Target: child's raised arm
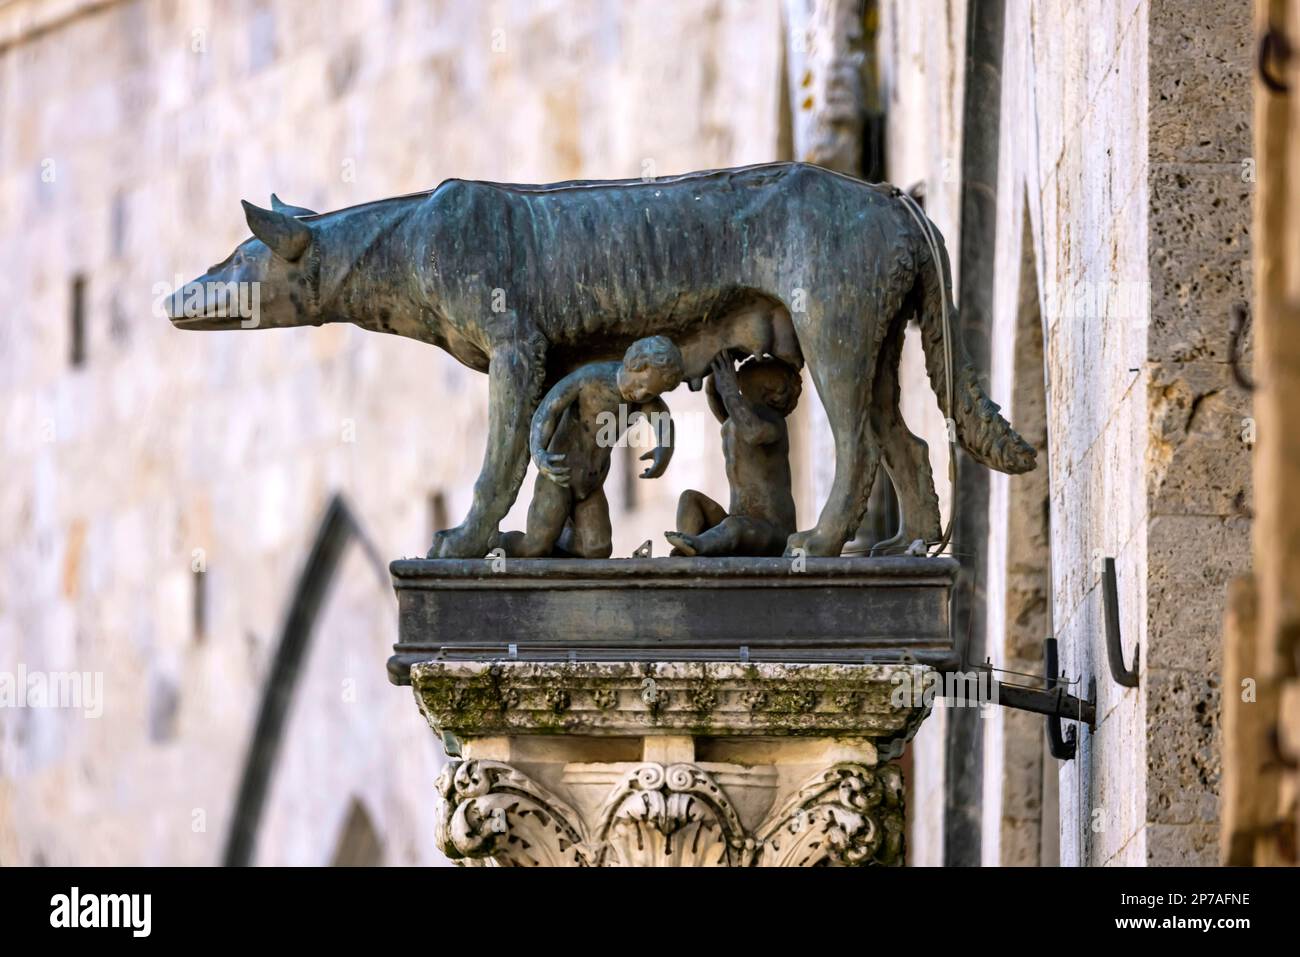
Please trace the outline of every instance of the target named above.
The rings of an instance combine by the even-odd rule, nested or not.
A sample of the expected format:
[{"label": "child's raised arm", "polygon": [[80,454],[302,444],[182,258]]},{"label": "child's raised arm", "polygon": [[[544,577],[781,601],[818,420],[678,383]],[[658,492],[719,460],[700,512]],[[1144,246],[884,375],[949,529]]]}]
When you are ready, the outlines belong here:
[{"label": "child's raised arm", "polygon": [[778,441],[781,434],[780,428],[755,413],[752,403],[741,394],[731,358],[719,355],[713,362],[711,379],[715,381],[717,392],[736,427],[739,439],[747,445],[765,445]]}]

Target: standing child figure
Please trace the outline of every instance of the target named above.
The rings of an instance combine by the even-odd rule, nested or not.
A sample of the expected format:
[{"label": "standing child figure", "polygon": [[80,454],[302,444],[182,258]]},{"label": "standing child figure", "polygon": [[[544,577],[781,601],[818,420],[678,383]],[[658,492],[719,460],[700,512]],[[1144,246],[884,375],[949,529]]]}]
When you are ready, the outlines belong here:
[{"label": "standing child figure", "polygon": [[728,511],[701,492],[687,489],[679,499],[676,531],[665,533],[675,555],[740,556],[778,556],[784,553],[788,538],[797,529],[789,457],[789,437],[785,419],[797,405],[803,384],[797,371],[778,359],[752,359],[741,366],[739,382],[730,357],[724,354],[715,358],[708,384],[709,405],[722,426],[723,449],[731,495]]},{"label": "standing child figure", "polygon": [[509,557],[547,557],[557,552],[585,558],[608,558],[612,552],[612,532],[608,503],[603,487],[610,468],[611,453],[636,415],[645,416],[655,432],[656,447],[640,457],[651,462],[640,478],[657,478],[667,469],[673,450],[673,432],[670,411],[659,395],[677,387],[685,371],[678,348],[667,337],[656,336],[634,341],[622,360],[588,363],[558,382],[547,395],[532,418],[529,449],[539,471],[528,513],[527,531],[501,534],[499,543]]}]

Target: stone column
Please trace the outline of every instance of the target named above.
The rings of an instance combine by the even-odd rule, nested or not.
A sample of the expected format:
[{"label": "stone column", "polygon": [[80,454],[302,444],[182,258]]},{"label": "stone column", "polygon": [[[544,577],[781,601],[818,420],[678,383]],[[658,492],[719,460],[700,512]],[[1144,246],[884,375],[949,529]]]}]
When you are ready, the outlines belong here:
[{"label": "stone column", "polygon": [[440,848],[453,860],[470,865],[531,866],[900,866],[904,859],[903,779],[896,758],[928,711],[894,702],[901,690],[922,690],[929,667],[903,664],[750,664],[721,662],[589,663],[429,661],[412,665],[409,676],[420,707],[452,758],[438,782]]},{"label": "stone column", "polygon": [[926,692],[939,672],[955,664],[947,606],[957,564],[951,558],[746,558],[402,560],[390,565],[399,599],[399,639],[388,669],[394,683],[411,685],[420,708],[452,759],[439,783],[441,849],[455,861],[507,865],[621,866],[890,865],[903,863],[903,781],[895,759],[928,712]]}]

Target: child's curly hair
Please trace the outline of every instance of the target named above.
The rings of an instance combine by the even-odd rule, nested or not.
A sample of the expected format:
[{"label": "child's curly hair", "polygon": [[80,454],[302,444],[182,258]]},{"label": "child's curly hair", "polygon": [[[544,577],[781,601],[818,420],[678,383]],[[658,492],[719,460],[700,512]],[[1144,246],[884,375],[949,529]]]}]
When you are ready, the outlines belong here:
[{"label": "child's curly hair", "polygon": [[624,357],[623,364],[629,371],[639,372],[652,367],[667,376],[680,379],[684,371],[684,361],[679,349],[668,337],[657,335],[636,340],[629,348]]}]

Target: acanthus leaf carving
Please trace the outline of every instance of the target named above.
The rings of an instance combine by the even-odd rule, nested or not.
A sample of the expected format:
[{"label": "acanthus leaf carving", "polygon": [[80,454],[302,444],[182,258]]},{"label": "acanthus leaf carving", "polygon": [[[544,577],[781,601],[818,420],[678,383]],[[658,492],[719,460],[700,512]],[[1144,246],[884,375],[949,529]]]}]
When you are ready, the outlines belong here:
[{"label": "acanthus leaf carving", "polygon": [[449,858],[490,861],[503,866],[587,866],[590,856],[579,815],[567,804],[511,766],[497,761],[472,760],[451,762],[440,775],[437,786],[442,802],[436,837],[437,844]]},{"label": "acanthus leaf carving", "polygon": [[759,866],[847,866],[902,865],[904,852],[902,776],[895,764],[874,769],[858,763],[839,763],[814,776],[766,820],[756,832],[758,847],[756,862]]},{"label": "acanthus leaf carving", "polygon": [[597,812],[595,835],[598,851],[597,863],[608,866],[744,866],[752,857],[753,847],[730,800],[709,774],[694,765],[681,763],[668,766],[646,762],[627,772]]}]

